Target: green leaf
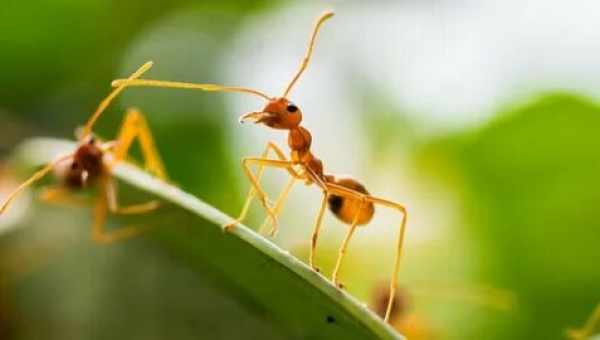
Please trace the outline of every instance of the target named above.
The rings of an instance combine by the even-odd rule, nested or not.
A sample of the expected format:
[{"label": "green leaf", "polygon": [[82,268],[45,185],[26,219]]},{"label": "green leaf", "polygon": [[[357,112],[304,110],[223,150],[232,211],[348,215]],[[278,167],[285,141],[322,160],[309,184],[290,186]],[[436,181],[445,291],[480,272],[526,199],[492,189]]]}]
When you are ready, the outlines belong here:
[{"label": "green leaf", "polygon": [[597,134],[600,123],[600,108],[598,104],[584,97],[563,93],[550,93],[504,112],[484,126],[442,138],[428,146],[423,158],[435,161],[432,174],[451,182],[463,196],[465,220],[459,227],[464,228],[476,241],[484,281],[512,289],[518,297],[520,318],[503,324],[496,319],[492,321],[498,336],[486,333],[488,339],[503,339],[560,338],[567,327],[581,323],[598,301],[600,282],[600,250],[598,246],[600,225],[600,179],[600,139]]},{"label": "green leaf", "polygon": [[[129,164],[121,164],[115,167],[114,175],[119,179],[142,192],[157,197],[166,203],[157,214],[128,217],[128,221],[136,223],[152,223],[160,226],[151,233],[152,239],[174,256],[177,261],[212,278],[211,283],[225,290],[260,320],[270,324],[287,338],[312,339],[402,339],[397,333],[364,305],[344,291],[337,289],[326,278],[312,270],[305,264],[267,239],[244,226],[235,227],[231,232],[225,233],[222,226],[233,219],[206,203],[174,186],[159,180]],[[37,165],[50,161],[60,154],[72,152],[75,143],[60,140],[48,139],[35,139],[22,144],[15,156],[20,164]],[[225,313],[212,319],[235,327],[237,320],[233,320]],[[126,242],[116,246],[125,247],[132,243]],[[206,301],[200,298],[196,303],[201,304]],[[246,338],[253,338],[253,334],[246,334]]]}]

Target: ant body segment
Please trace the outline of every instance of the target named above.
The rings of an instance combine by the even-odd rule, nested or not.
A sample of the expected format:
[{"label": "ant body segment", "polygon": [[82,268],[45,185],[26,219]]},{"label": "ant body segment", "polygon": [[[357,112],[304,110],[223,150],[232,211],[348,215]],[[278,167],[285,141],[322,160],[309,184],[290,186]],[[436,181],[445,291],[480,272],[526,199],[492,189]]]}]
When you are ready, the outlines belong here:
[{"label": "ant body segment", "polygon": [[[84,203],[71,193],[92,186],[96,186],[100,192],[93,209],[94,219],[92,230],[92,238],[99,243],[111,243],[130,238],[139,234],[146,229],[132,226],[124,227],[109,231],[105,227],[106,218],[109,212],[116,214],[140,214],[156,209],[160,203],[154,201],[123,207],[119,206],[117,198],[116,184],[111,175],[113,166],[118,162],[124,160],[130,147],[135,139],[139,140],[147,169],[156,176],[163,179],[166,177],[164,168],[154,144],[152,136],[145,120],[141,112],[134,108],[128,109],[116,140],[108,142],[102,142],[94,137],[91,130],[96,121],[109,105],[123,90],[125,86],[121,86],[114,89],[99,105],[79,134],[78,139],[78,144],[74,152],[59,157],[35,173],[12,192],[0,206],[0,215],[5,211],[20,192],[51,172],[60,180],[60,184],[46,189],[41,193],[41,200],[48,202],[74,204]],[[151,61],[142,66],[127,79],[133,80],[137,78],[153,66]]]},{"label": "ant body segment", "polygon": [[[302,126],[302,110],[287,98],[292,89],[309,64],[318,32],[325,21],[333,16],[333,12],[325,12],[318,18],[311,35],[306,53],[298,70],[280,97],[272,97],[254,89],[224,86],[213,84],[201,84],[143,79],[119,79],[112,82],[114,87],[134,86],[191,89],[210,91],[247,93],[266,99],[267,103],[262,110],[245,114],[240,117],[240,122],[253,122],[275,129],[288,131],[288,145],[291,150],[291,156],[289,160],[282,149],[272,142],[268,143],[261,157],[247,157],[242,160],[243,169],[252,186],[239,216],[234,222],[224,227],[228,229],[243,221],[253,198],[257,196],[267,213],[272,225],[271,235],[277,231],[277,217],[292,187],[296,180],[304,181],[307,185],[315,184],[323,191],[323,197],[312,234],[309,264],[314,270],[318,270],[314,263],[317,241],[320,233],[322,220],[326,206],[339,219],[349,226],[348,232],[340,248],[332,279],[335,285],[342,287],[338,280],[338,274],[350,240],[357,227],[367,224],[373,217],[376,204],[397,210],[402,216],[400,224],[392,280],[391,278],[389,297],[384,320],[388,322],[395,294],[407,218],[407,211],[403,205],[389,200],[371,195],[361,183],[351,178],[339,178],[324,172],[323,162],[311,152],[312,134]],[[281,192],[272,208],[266,195],[259,182],[265,167],[279,168],[287,171],[291,177],[285,188]],[[258,166],[258,171],[255,175],[250,168],[254,165]],[[275,154],[275,159],[268,158],[271,151]]]}]

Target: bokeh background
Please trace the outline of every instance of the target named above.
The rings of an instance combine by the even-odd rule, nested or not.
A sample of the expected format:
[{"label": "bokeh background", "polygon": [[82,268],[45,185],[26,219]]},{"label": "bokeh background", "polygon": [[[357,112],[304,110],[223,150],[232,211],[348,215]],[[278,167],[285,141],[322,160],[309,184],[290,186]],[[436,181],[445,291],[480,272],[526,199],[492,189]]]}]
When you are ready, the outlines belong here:
[{"label": "bokeh background", "polygon": [[[126,76],[148,59],[156,66],[144,77],[197,82],[212,82],[253,87],[274,95],[283,90],[301,59],[314,18],[325,9],[334,9],[337,15],[323,27],[311,66],[290,96],[304,112],[304,125],[313,132],[313,151],[325,161],[326,172],[359,177],[372,193],[400,201],[408,207],[410,216],[401,277],[408,323],[423,330],[423,339],[563,339],[566,328],[582,324],[600,298],[600,137],[600,4],[595,1],[478,1],[320,2],[230,1],[216,2],[168,1],[7,1],[0,11],[0,195],[4,195],[28,174],[12,166],[10,154],[21,141],[33,136],[71,137],[110,89],[110,80]],[[111,247],[99,247],[89,240],[90,211],[34,204],[37,188],[26,193],[0,221],[0,339],[46,339],[287,338],[268,317],[256,313],[170,249],[166,251],[152,235]],[[243,155],[258,155],[270,139],[286,147],[286,134],[237,124],[238,115],[261,107],[262,101],[245,95],[139,88],[127,90],[102,118],[95,130],[104,137],[113,137],[127,107],[138,106],[147,116],[171,178],[179,186],[235,217],[249,187],[238,162]],[[353,238],[342,277],[350,292],[368,304],[390,276],[398,217],[382,208],[372,223]],[[321,199],[317,189],[300,185],[294,190],[281,219],[282,227],[274,242],[306,260],[313,219]],[[346,227],[327,215],[317,259],[326,273],[330,271]],[[283,173],[267,172],[267,186],[273,194],[286,181]],[[265,214],[255,205],[248,225],[258,227]],[[227,317],[228,323],[212,322]]]}]

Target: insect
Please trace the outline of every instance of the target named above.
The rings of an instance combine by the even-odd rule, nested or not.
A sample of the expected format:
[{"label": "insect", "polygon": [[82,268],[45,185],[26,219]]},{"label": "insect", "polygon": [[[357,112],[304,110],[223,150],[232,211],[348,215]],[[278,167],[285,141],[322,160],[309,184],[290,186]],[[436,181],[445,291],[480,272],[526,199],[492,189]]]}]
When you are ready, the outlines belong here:
[{"label": "insect", "polygon": [[[395,303],[390,316],[390,324],[408,339],[417,340],[427,340],[443,338],[440,330],[433,326],[426,313],[414,307],[413,298],[417,297],[425,297],[429,299],[435,299],[437,304],[439,299],[452,300],[464,304],[490,308],[503,311],[512,311],[516,304],[516,298],[512,291],[490,287],[464,287],[460,285],[432,284],[425,282],[402,287],[396,291]],[[372,291],[370,307],[375,313],[381,316],[385,313],[389,297],[389,289],[387,283],[379,282]]]},{"label": "insect", "polygon": [[[133,142],[138,138],[145,161],[145,165],[148,171],[160,178],[166,178],[165,170],[154,144],[153,138],[141,112],[134,108],[128,109],[116,141],[102,142],[92,134],[92,128],[98,119],[109,105],[123,90],[125,86],[115,87],[99,105],[82,129],[78,137],[78,144],[74,152],[59,157],[36,172],[12,192],[0,206],[0,215],[8,208],[17,195],[25,189],[51,172],[60,180],[60,184],[44,189],[40,196],[43,201],[58,203],[76,204],[85,203],[75,196],[72,192],[93,186],[98,188],[99,193],[93,209],[94,219],[92,230],[92,238],[99,243],[111,243],[133,237],[145,230],[145,228],[132,226],[118,228],[110,231],[105,228],[106,219],[109,212],[116,214],[138,214],[148,212],[158,207],[159,203],[154,201],[128,206],[119,206],[117,195],[116,183],[111,175],[114,164],[125,159],[128,151]],[[135,71],[128,79],[132,80],[137,78],[153,66],[152,62],[148,62]]]},{"label": "insect", "polygon": [[583,340],[591,338],[595,333],[600,325],[600,303],[598,303],[590,316],[583,327],[579,329],[570,329],[566,331],[568,339],[573,340]]},{"label": "insect", "polygon": [[[211,84],[202,84],[144,79],[118,79],[113,82],[113,86],[138,86],[189,89],[209,91],[234,92],[251,94],[265,99],[268,103],[259,111],[247,113],[240,117],[240,123],[250,121],[271,128],[288,132],[288,145],[292,151],[290,159],[286,158],[284,151],[273,142],[269,142],[260,157],[247,157],[242,160],[243,169],[252,186],[238,219],[225,227],[229,229],[244,220],[252,200],[256,197],[267,212],[272,224],[271,235],[277,230],[277,217],[292,187],[296,180],[304,181],[307,185],[314,184],[322,190],[323,196],[312,235],[309,263],[313,269],[318,270],[314,263],[317,242],[321,229],[322,220],[326,206],[339,219],[349,226],[348,232],[340,247],[336,265],[332,275],[332,282],[342,288],[338,280],[339,271],[350,240],[358,226],[366,225],[372,218],[375,212],[375,205],[381,205],[398,211],[402,216],[400,224],[392,279],[390,285],[390,297],[384,319],[388,320],[393,303],[407,218],[407,211],[403,205],[389,200],[371,195],[361,183],[354,179],[338,177],[324,172],[323,162],[314,155],[311,150],[312,135],[306,128],[301,126],[303,111],[288,98],[292,89],[306,69],[311,59],[316,39],[321,27],[325,21],[333,16],[333,12],[325,12],[318,18],[310,36],[307,50],[298,70],[279,97],[271,97],[257,90],[243,87],[234,87]],[[272,206],[260,183],[264,167],[279,168],[288,172],[291,178]],[[251,171],[251,166],[258,166],[256,175]],[[268,157],[272,153],[276,155],[274,159]]]}]

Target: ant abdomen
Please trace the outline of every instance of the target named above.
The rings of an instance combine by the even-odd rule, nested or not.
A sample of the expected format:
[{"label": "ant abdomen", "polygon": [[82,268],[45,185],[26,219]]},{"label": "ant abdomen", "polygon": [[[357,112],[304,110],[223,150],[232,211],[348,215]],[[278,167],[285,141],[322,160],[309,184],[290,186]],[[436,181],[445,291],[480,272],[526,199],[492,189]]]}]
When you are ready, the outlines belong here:
[{"label": "ant abdomen", "polygon": [[[331,212],[340,220],[347,224],[352,224],[358,213],[357,225],[364,225],[370,222],[374,214],[374,204],[368,201],[363,203],[361,208],[361,203],[359,199],[346,197],[332,194],[328,199],[328,205]],[[369,193],[363,185],[354,179],[350,178],[338,178],[331,182],[358,192],[363,193],[368,195]]]}]

